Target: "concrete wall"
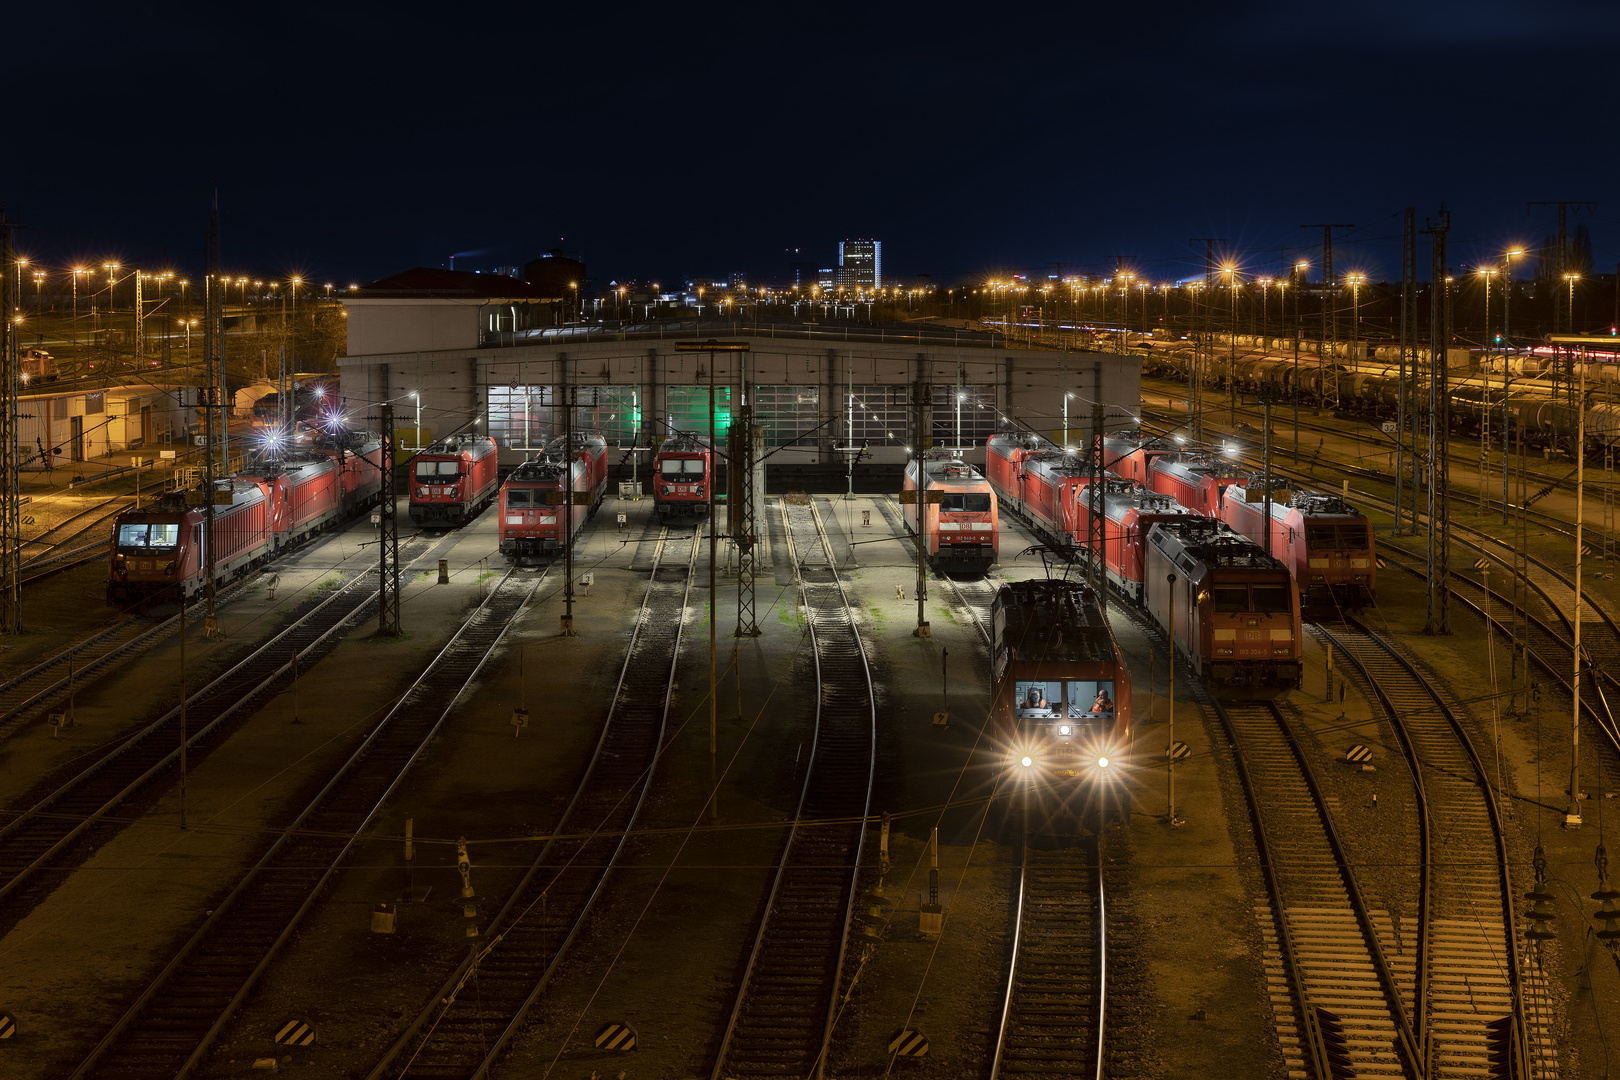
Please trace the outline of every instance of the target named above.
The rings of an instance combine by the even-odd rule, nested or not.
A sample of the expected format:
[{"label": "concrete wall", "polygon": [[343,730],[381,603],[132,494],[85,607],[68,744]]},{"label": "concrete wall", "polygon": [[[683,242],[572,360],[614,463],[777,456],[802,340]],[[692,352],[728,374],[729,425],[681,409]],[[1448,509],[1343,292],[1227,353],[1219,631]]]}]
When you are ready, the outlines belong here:
[{"label": "concrete wall", "polygon": [[360,298],[345,301],[349,354],[356,357],[407,352],[475,348],[478,342],[481,301],[464,301]]}]

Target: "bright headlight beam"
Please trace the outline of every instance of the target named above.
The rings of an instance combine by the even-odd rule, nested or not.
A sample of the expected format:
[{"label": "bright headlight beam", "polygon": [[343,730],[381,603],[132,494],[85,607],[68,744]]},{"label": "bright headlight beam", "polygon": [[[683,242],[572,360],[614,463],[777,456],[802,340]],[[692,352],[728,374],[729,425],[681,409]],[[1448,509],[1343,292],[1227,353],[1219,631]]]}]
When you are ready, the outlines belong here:
[{"label": "bright headlight beam", "polygon": [[1098,757],[1097,763],[1100,768],[1105,768],[1109,767],[1110,762],[1107,757]]},{"label": "bright headlight beam", "polygon": [[1033,766],[1033,759],[1029,756],[1025,756],[1021,758],[1021,765],[1027,768]]}]

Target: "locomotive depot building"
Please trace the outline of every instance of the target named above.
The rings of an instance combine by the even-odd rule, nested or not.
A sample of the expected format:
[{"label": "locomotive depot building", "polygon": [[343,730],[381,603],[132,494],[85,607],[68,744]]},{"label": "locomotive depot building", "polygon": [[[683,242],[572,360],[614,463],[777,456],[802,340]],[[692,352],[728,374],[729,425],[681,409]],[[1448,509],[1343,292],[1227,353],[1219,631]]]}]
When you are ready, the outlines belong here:
[{"label": "locomotive depot building", "polygon": [[[715,387],[716,436],[723,448],[741,377],[752,387],[756,426],[762,427],[768,487],[843,485],[846,457],[837,447],[866,446],[855,476],[864,490],[898,490],[914,427],[913,385],[920,379],[932,385],[927,447],[963,445],[967,461],[983,466],[985,440],[1007,419],[1073,446],[1088,436],[1095,401],[1101,401],[1104,431],[1134,429],[1140,397],[1140,357],[1111,354],[1010,349],[999,335],[924,322],[881,325],[838,322],[774,323],[685,318],[602,326],[530,327],[557,307],[542,287],[494,275],[421,269],[387,279],[346,298],[349,355],[338,359],[348,414],[375,423],[379,403],[393,402],[395,427],[407,447],[461,432],[493,435],[501,448],[502,466],[509,470],[563,429],[555,388],[566,379],[577,405],[575,428],[602,431],[611,449],[654,449],[672,431],[708,435],[711,376]],[[707,341],[747,344],[747,351],[692,349]],[[630,477],[629,455],[620,453],[616,476]],[[1068,438],[1064,438],[1064,393],[1068,394]]]}]

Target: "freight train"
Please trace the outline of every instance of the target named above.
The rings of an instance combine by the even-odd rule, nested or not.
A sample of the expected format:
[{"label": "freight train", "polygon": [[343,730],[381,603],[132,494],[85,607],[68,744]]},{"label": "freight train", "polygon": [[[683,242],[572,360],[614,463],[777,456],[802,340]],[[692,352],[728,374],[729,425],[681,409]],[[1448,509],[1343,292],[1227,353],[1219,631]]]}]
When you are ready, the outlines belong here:
[{"label": "freight train", "polygon": [[255,465],[238,476],[217,481],[212,491],[202,488],[165,493],[154,506],[124,510],[115,520],[110,544],[107,601],[114,605],[140,607],[167,601],[188,602],[205,591],[209,571],[205,563],[206,503],[214,501],[213,570],[216,586],[225,584],[328,527],[362,512],[376,502],[384,463],[381,439],[371,433],[343,433],[326,437],[326,450]]},{"label": "freight train", "polygon": [[[1291,638],[1269,647],[1266,655],[1216,652],[1229,646],[1214,644],[1237,626],[1234,616],[1255,620],[1255,626],[1270,629],[1276,612],[1216,609],[1209,599],[1215,587],[1232,584],[1233,590],[1221,594],[1234,603],[1241,591],[1244,603],[1270,602],[1269,592],[1256,596],[1249,586],[1258,577],[1289,587],[1288,567],[1266,555],[1258,545],[1195,512],[1132,481],[1098,476],[1096,492],[1090,491],[1092,470],[1073,455],[1054,450],[1065,472],[1054,506],[1035,499],[1018,500],[1018,512],[1037,533],[1084,559],[1098,558],[1108,583],[1183,647],[1213,694],[1226,697],[1259,698],[1274,696],[1298,685],[1300,648],[1298,595],[1292,602]],[[1163,605],[1155,607],[1154,596],[1166,572],[1152,555],[1163,531],[1209,524],[1213,532],[1197,534],[1207,560],[1186,556],[1189,568],[1197,564],[1196,576],[1201,588],[1179,615],[1186,625],[1172,629]],[[1004,506],[1013,502],[993,477],[1010,475],[1028,491],[1031,477],[1044,463],[1049,474],[1053,458],[1040,452],[1035,435],[997,434],[987,442],[987,461],[1006,465],[987,469]],[[1089,531],[1093,507],[1103,520],[1101,549],[1093,555]],[[1085,474],[1086,480],[1070,482],[1075,474]],[[1287,654],[1268,651],[1284,646]],[[1194,571],[1183,567],[1182,578]]]},{"label": "freight train", "polygon": [[[1556,359],[1516,356],[1507,359],[1508,373],[1504,376],[1500,357],[1491,371],[1452,370],[1449,385],[1449,415],[1452,434],[1476,437],[1485,425],[1498,442],[1505,428],[1514,441],[1522,434],[1528,446],[1572,448],[1579,428],[1580,410],[1574,399],[1572,365]],[[1339,412],[1378,421],[1397,419],[1400,370],[1396,364],[1373,360],[1348,362],[1336,360],[1320,366],[1315,356],[1302,358],[1296,368],[1291,358],[1266,356],[1238,359],[1232,370],[1238,392],[1257,392],[1266,387],[1289,402],[1297,386],[1300,402],[1311,406],[1330,404]],[[1585,367],[1589,394],[1586,412],[1588,454],[1601,451],[1620,430],[1620,406],[1613,388],[1620,379],[1620,363],[1588,362],[1574,366]],[[1166,349],[1145,363],[1143,374],[1186,379],[1185,357]],[[1419,395],[1418,411],[1427,417],[1427,371],[1416,378],[1408,366],[1407,421],[1413,416],[1413,387]],[[1225,388],[1225,365],[1216,365],[1212,389]]]},{"label": "freight train", "polygon": [[913,458],[905,468],[904,492],[919,493],[901,497],[905,525],[926,549],[930,563],[942,573],[982,577],[997,559],[999,550],[999,526],[995,495],[985,477],[976,468],[953,457],[948,451],[925,451],[921,459]]},{"label": "freight train", "polygon": [[1018,797],[1041,824],[1064,830],[1073,823],[1097,832],[1111,820],[1127,820],[1130,803],[1123,770],[1131,741],[1131,696],[1129,671],[1094,591],[1079,581],[1037,578],[1002,585],[992,605],[993,723],[1008,754],[1007,765]]},{"label": "freight train", "polygon": [[499,488],[498,453],[495,441],[489,437],[471,436],[452,436],[432,444],[413,458],[409,505],[410,519],[419,526],[447,528],[463,524],[477,516],[495,497]]}]

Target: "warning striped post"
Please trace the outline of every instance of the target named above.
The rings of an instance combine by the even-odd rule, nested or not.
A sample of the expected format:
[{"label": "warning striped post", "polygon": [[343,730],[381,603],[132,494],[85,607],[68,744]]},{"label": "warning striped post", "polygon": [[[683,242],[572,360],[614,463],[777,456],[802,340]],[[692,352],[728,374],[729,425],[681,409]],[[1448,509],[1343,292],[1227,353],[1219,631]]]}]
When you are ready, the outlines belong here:
[{"label": "warning striped post", "polygon": [[627,1051],[635,1048],[637,1038],[636,1031],[626,1023],[618,1022],[609,1022],[601,1027],[596,1034],[594,1042],[597,1049]]},{"label": "warning striped post", "polygon": [[0,1040],[11,1038],[16,1033],[17,1027],[14,1018],[4,1013],[0,1013]]},{"label": "warning striped post", "polygon": [[889,1043],[888,1048],[890,1055],[898,1057],[922,1057],[927,1055],[929,1048],[928,1040],[920,1031],[909,1029],[902,1029],[895,1032]]},{"label": "warning striped post", "polygon": [[277,1045],[293,1047],[299,1047],[311,1045],[315,1040],[315,1033],[311,1025],[302,1020],[294,1019],[286,1022],[278,1031],[274,1040]]},{"label": "warning striped post", "polygon": [[1348,763],[1356,764],[1369,762],[1373,755],[1371,750],[1367,745],[1356,744],[1347,749],[1345,759]]}]

